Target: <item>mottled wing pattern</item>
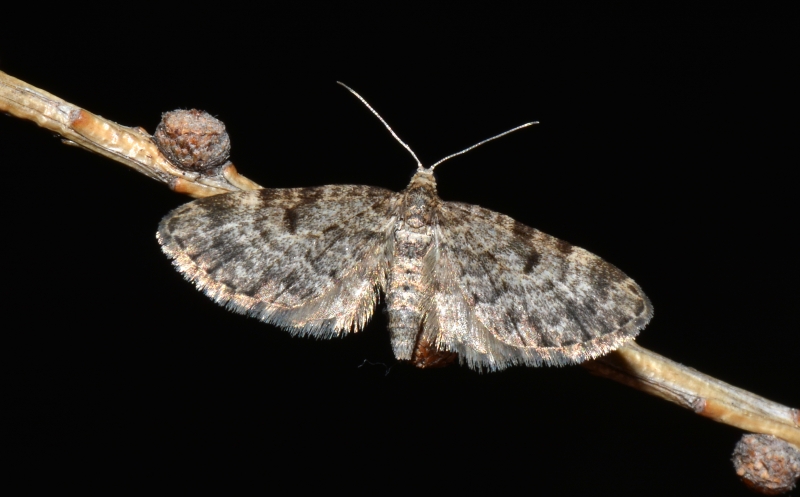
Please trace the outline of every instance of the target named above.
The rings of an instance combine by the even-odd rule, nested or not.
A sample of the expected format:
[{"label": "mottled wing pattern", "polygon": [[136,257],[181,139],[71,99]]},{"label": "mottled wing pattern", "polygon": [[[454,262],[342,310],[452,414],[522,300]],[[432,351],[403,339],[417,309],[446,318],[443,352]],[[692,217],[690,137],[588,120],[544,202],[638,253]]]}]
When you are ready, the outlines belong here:
[{"label": "mottled wing pattern", "polygon": [[316,188],[270,189],[224,194],[194,201],[175,209],[161,221],[157,237],[163,249],[182,273],[215,301],[237,312],[254,316],[266,322],[289,328],[292,333],[327,337],[361,329],[373,313],[380,290],[385,287],[387,268],[386,245],[394,226],[393,207],[399,194],[375,187],[346,185],[331,185]]},{"label": "mottled wing pattern", "polygon": [[638,285],[618,269],[591,253],[521,224],[509,217],[478,206],[445,201],[439,209],[434,224],[437,261],[435,304],[425,330],[426,338],[440,349],[457,352],[462,360],[474,368],[493,370],[519,364],[532,366],[576,363],[605,354],[636,335],[652,316],[652,306]]}]

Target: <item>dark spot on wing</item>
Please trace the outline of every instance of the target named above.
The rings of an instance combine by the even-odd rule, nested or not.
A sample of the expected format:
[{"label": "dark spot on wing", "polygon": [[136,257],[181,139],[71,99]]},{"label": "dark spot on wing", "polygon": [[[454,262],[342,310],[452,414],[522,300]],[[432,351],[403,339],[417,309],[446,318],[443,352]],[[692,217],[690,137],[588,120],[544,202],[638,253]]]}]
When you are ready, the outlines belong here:
[{"label": "dark spot on wing", "polygon": [[627,286],[627,287],[631,293],[632,293],[635,295],[640,295],[640,291],[638,287],[634,284],[633,283],[629,283]]},{"label": "dark spot on wing", "polygon": [[637,303],[635,311],[634,311],[637,316],[641,316],[644,313],[645,309],[645,305],[644,300],[639,300]]},{"label": "dark spot on wing", "polygon": [[525,263],[523,270],[523,274],[530,274],[533,270],[539,263],[541,259],[541,254],[537,251],[535,249],[531,249],[526,258]]},{"label": "dark spot on wing", "polygon": [[289,208],[284,211],[283,223],[288,232],[292,234],[296,234],[297,222],[299,217],[296,208]]}]

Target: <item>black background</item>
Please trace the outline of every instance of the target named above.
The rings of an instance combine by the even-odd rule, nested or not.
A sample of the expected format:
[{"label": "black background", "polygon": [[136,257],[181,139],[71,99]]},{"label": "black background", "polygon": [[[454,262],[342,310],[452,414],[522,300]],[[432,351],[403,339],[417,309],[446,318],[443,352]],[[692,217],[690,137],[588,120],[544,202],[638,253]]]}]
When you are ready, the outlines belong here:
[{"label": "black background", "polygon": [[[232,159],[242,173],[269,188],[356,183],[402,190],[416,164],[364,107],[334,81],[342,80],[367,98],[426,164],[526,121],[542,122],[450,161],[437,169],[440,197],[488,207],[598,254],[636,279],[653,301],[656,315],[637,343],[726,381],[787,405],[800,406],[798,330],[797,185],[796,16],[738,6],[655,11],[610,6],[507,10],[465,7],[421,9],[306,5],[293,10],[127,11],[120,5],[100,13],[46,12],[32,20],[9,13],[0,44],[0,69],[116,122],[153,131],[162,112],[176,108],[202,108],[226,122],[233,144]],[[3,172],[4,364],[17,458],[35,465],[77,461],[76,479],[91,482],[101,459],[122,484],[156,472],[185,480],[184,467],[215,468],[190,479],[197,483],[221,471],[220,459],[240,465],[238,480],[276,490],[288,481],[309,492],[350,486],[368,491],[586,493],[629,495],[747,495],[728,461],[739,431],[575,368],[518,369],[480,375],[463,367],[424,371],[394,361],[381,310],[363,333],[327,342],[303,339],[217,307],[172,269],[153,236],[160,217],[189,199],[114,162],[61,144],[52,132],[0,115],[0,162]]]}]

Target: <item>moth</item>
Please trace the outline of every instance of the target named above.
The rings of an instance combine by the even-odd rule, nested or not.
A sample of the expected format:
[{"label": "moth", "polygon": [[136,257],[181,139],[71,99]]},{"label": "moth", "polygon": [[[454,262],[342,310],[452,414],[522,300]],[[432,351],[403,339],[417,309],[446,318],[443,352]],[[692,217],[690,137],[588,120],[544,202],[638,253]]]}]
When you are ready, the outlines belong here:
[{"label": "moth", "polygon": [[[443,161],[519,128],[513,129],[450,156],[427,168],[420,163],[407,188],[399,193],[372,186],[344,185],[234,192],[196,200],[175,209],[162,220],[156,237],[179,271],[217,303],[288,330],[291,334],[329,338],[363,330],[383,294],[385,301],[392,347],[395,357],[425,367],[444,365],[455,359],[479,371],[496,371],[515,365],[568,365],[603,355],[636,336],[652,317],[653,307],[639,286],[619,269],[587,251],[480,206],[440,200],[432,170]],[[363,98],[348,88],[374,113],[404,147],[417,157]]]}]

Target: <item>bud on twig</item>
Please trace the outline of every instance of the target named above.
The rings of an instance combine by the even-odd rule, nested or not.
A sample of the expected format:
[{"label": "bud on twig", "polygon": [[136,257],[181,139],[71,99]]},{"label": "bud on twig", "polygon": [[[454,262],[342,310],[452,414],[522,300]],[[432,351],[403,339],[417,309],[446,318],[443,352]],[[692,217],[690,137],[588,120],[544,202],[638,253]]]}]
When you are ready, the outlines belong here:
[{"label": "bud on twig", "polygon": [[800,451],[788,443],[772,435],[756,434],[745,434],[740,440],[735,447],[732,460],[737,473],[744,483],[756,492],[768,495],[776,495],[788,492],[795,487],[795,483],[800,477]]},{"label": "bud on twig", "polygon": [[223,123],[206,112],[193,109],[191,110],[178,110],[164,113],[153,137],[155,142],[164,155],[176,166],[187,171],[197,172],[206,175],[218,175],[220,166],[227,162],[231,147],[230,140]]}]

